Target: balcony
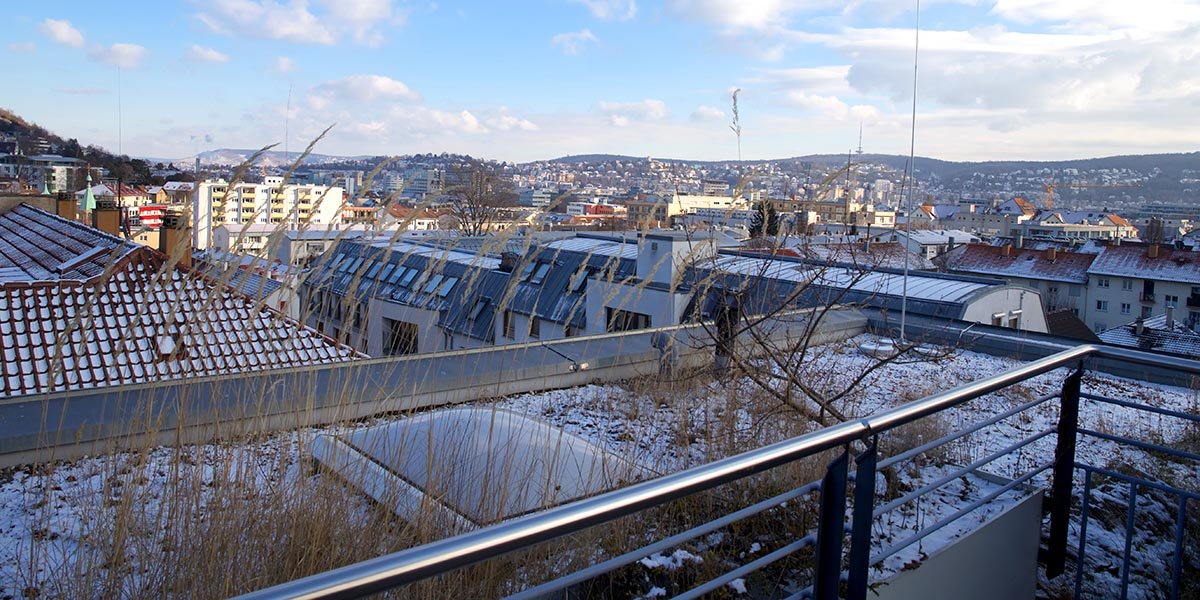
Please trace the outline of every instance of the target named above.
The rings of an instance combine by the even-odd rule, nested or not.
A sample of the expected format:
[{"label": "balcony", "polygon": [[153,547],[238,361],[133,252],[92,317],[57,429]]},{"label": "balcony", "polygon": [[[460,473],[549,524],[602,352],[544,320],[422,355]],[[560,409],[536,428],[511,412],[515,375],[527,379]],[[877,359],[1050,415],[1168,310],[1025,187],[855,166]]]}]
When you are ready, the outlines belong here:
[{"label": "balcony", "polygon": [[1143,292],[1141,295],[1141,302],[1144,303],[1154,304],[1156,301],[1154,292]]},{"label": "balcony", "polygon": [[1194,294],[1186,297],[1186,306],[1190,308],[1200,308],[1200,294]]},{"label": "balcony", "polygon": [[[250,598],[358,596],[416,582],[607,524],[624,517],[661,526],[656,509],[677,501],[712,502],[714,490],[726,510],[711,521],[690,524],[688,529],[577,569],[554,573],[548,582],[528,582],[517,598],[554,597],[611,585],[635,567],[684,547],[707,547],[743,522],[771,516],[799,527],[784,545],[771,551],[749,550],[728,559],[703,561],[726,570],[704,571],[705,581],[685,577],[683,597],[697,597],[758,582],[762,596],[866,599],[879,583],[879,570],[926,577],[916,589],[975,590],[959,597],[1004,597],[1004,590],[989,588],[1014,559],[1023,578],[1042,577],[1068,597],[1140,597],[1148,584],[1161,585],[1165,597],[1178,597],[1195,575],[1194,565],[1182,558],[1190,554],[1189,505],[1200,499],[1197,492],[1147,475],[1175,462],[1193,470],[1200,456],[1159,439],[1137,439],[1133,429],[1116,432],[1094,419],[1101,411],[1133,411],[1147,425],[1167,418],[1185,428],[1200,425],[1200,416],[1148,404],[1143,399],[1107,397],[1114,388],[1084,382],[1084,366],[1116,363],[1151,371],[1200,375],[1200,362],[1123,349],[1085,344],[957,388],[752,451],[452,537],[251,594]],[[968,453],[960,467],[948,463],[930,480],[881,494],[914,461],[991,435],[994,427],[1023,423],[1021,439]],[[957,577],[924,566],[946,552],[980,552],[952,542],[942,549],[920,548],[941,536],[986,539],[1002,525],[1020,527],[1026,543],[1019,551],[985,544],[986,559],[977,553]],[[756,476],[797,465],[801,460],[825,463],[824,477],[745,506],[733,504],[731,489],[753,485]],[[1069,369],[1057,390],[1036,398],[1027,396],[989,416],[969,410],[990,394],[1064,368]],[[925,419],[944,419],[951,415],[976,415],[906,450],[889,439]],[[923,518],[901,509],[914,503],[925,506],[945,501],[954,504],[916,530],[895,535],[891,522]],[[953,486],[988,470],[1005,473],[975,498],[953,492]],[[1111,465],[1099,449],[1146,452],[1150,462],[1131,469]],[[1129,543],[1162,537],[1161,552],[1147,558],[1148,542]],[[1054,414],[1050,423],[1039,424],[1037,414]],[[1162,570],[1137,570],[1155,560]],[[1000,523],[1020,510],[1029,515]],[[990,511],[996,518],[985,518],[977,511]],[[1005,505],[1004,497],[1024,498]]]}]

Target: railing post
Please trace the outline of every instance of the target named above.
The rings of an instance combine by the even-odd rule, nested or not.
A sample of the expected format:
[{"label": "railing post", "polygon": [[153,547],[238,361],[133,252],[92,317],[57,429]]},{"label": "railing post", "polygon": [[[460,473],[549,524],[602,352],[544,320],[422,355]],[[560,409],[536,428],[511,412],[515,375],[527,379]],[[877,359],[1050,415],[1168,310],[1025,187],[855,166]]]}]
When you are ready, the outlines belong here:
[{"label": "railing post", "polygon": [[865,600],[867,592],[868,571],[870,562],[871,532],[873,520],[876,474],[877,450],[877,439],[872,439],[866,450],[855,458],[856,466],[855,486],[848,573],[847,600]]},{"label": "railing post", "polygon": [[817,562],[814,577],[814,599],[819,600],[836,600],[839,595],[843,539],[845,524],[847,476],[848,470],[848,452],[844,448],[840,455],[829,464],[822,482],[820,500],[816,555]]},{"label": "railing post", "polygon": [[1081,364],[1067,377],[1062,386],[1060,416],[1057,428],[1057,441],[1050,500],[1051,512],[1046,573],[1048,578],[1054,578],[1063,573],[1065,566],[1077,438],[1080,392],[1080,384],[1084,369]]}]

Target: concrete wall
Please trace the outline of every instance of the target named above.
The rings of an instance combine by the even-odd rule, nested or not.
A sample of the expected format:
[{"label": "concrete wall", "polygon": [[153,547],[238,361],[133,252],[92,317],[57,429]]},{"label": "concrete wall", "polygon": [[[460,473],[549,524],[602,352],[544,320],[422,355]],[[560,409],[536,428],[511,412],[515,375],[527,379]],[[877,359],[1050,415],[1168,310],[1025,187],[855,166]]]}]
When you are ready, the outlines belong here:
[{"label": "concrete wall", "polygon": [[[713,343],[703,326],[693,325],[523,344],[308,367],[8,399],[0,404],[0,467],[71,458],[152,444],[196,443],[292,429],[516,394],[661,374],[664,353],[650,343],[656,334],[671,337],[677,367],[710,367],[713,363]],[[825,318],[814,343],[857,335],[866,329],[868,319],[858,311],[841,311]],[[772,331],[774,336],[795,335],[794,324]]]},{"label": "concrete wall", "polygon": [[1044,333],[1048,331],[1045,314],[1038,292],[1031,289],[1006,286],[987,290],[970,299],[961,318],[966,321],[988,324],[993,323],[995,318],[999,318],[1006,328],[1015,317],[1018,321],[1018,329]]}]

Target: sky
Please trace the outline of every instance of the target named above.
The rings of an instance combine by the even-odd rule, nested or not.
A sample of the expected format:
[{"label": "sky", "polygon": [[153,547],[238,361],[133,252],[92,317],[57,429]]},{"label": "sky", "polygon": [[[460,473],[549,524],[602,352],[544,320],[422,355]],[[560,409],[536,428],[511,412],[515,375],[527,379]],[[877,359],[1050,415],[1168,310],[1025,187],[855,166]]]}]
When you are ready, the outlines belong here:
[{"label": "sky", "polygon": [[869,153],[909,153],[914,57],[919,18],[915,153],[950,160],[1057,159],[1200,150],[1200,0],[925,0],[917,12],[914,0],[508,0],[503,1],[331,0],[162,0],[109,2],[50,1],[10,3],[0,40],[5,76],[0,105],[65,137],[135,156],[175,159],[218,148],[257,148],[271,143],[298,151],[332,125],[314,152],[355,155],[457,152],[496,160],[529,161],[590,152],[719,161],[739,158],[738,138],[733,131],[732,91],[738,90],[741,158],[762,159],[849,151],[860,144]]}]

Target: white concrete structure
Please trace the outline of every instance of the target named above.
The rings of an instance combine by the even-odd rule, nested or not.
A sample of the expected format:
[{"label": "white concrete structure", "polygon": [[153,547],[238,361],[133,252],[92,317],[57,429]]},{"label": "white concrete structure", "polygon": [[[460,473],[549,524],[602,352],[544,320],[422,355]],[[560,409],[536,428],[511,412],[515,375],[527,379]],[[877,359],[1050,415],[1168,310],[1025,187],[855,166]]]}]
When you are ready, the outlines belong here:
[{"label": "white concrete structure", "polygon": [[206,249],[212,246],[216,227],[224,224],[237,225],[253,223],[272,225],[280,229],[297,228],[306,225],[334,225],[340,222],[344,197],[343,188],[308,184],[279,186],[244,183],[231,187],[224,180],[198,183],[193,206],[193,240],[195,249]]}]

